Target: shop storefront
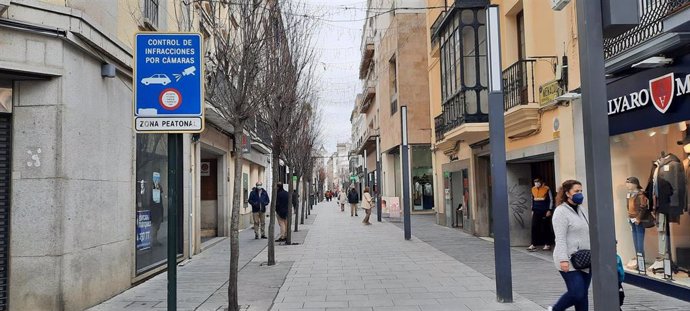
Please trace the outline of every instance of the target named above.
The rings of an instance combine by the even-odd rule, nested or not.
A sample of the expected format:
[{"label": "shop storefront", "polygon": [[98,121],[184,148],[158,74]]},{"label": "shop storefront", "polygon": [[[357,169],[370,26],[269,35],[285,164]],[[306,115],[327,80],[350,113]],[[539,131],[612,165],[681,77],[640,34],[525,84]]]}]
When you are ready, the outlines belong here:
[{"label": "shop storefront", "polygon": [[[136,273],[138,275],[145,273],[165,264],[167,258],[168,216],[168,173],[169,169],[168,156],[168,134],[137,134],[136,143],[136,234],[135,251]],[[178,221],[178,255],[183,253],[183,233],[182,221]],[[178,204],[178,215],[183,215],[182,204]],[[180,175],[178,184],[182,184]]]},{"label": "shop storefront", "polygon": [[[608,105],[614,210],[616,222],[616,237],[618,241],[618,253],[623,259],[626,271],[645,284],[657,281],[661,284],[677,286],[679,290],[690,290],[690,215],[687,210],[690,203],[690,85],[690,56],[675,58],[673,66],[648,69],[622,78],[612,79],[608,85]],[[646,215],[646,206],[651,210],[653,217]]]},{"label": "shop storefront", "polygon": [[412,205],[413,211],[431,211],[434,207],[433,173],[430,149],[428,145],[416,145],[410,147],[411,161],[412,195]]}]

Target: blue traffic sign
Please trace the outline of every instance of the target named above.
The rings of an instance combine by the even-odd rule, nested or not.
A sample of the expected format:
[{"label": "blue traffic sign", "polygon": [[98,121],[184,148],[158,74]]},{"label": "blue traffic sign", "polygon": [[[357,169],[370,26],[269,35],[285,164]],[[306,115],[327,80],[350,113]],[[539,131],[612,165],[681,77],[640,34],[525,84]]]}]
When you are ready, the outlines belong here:
[{"label": "blue traffic sign", "polygon": [[203,79],[201,35],[197,33],[139,33],[135,36],[134,107],[135,128],[136,132],[171,132],[176,133],[189,132],[202,132],[204,125],[203,94]]}]

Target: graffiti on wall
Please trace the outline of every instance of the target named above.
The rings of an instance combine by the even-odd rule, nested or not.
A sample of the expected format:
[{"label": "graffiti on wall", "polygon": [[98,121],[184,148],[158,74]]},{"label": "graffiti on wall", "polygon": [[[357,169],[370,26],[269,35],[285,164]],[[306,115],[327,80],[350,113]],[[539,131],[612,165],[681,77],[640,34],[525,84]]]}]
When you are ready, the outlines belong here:
[{"label": "graffiti on wall", "polygon": [[509,206],[511,214],[515,221],[522,229],[526,228],[525,220],[529,217],[531,208],[531,197],[529,187],[517,183],[510,186],[508,191],[509,199]]}]

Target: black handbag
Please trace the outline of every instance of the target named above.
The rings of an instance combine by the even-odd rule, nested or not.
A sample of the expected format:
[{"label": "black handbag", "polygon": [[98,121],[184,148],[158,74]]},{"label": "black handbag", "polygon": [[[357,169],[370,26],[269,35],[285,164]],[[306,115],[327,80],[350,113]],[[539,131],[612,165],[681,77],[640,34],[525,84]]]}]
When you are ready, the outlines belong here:
[{"label": "black handbag", "polygon": [[570,259],[572,264],[574,268],[578,270],[587,269],[591,267],[591,254],[590,250],[584,249],[577,251],[571,255]]}]

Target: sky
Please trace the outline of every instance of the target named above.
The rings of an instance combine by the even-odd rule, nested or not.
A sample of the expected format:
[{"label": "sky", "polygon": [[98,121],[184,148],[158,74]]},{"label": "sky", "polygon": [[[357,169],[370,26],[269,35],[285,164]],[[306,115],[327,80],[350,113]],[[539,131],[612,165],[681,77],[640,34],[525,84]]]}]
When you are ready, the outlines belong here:
[{"label": "sky", "polygon": [[309,8],[313,10],[314,19],[317,26],[315,33],[315,47],[319,56],[316,72],[318,81],[319,105],[322,112],[323,126],[323,138],[324,146],[330,153],[335,152],[337,143],[350,142],[351,132],[350,116],[353,109],[356,95],[362,91],[362,83],[358,77],[359,62],[361,55],[360,46],[363,26],[366,15],[366,0],[357,1],[351,0],[304,0]]}]

